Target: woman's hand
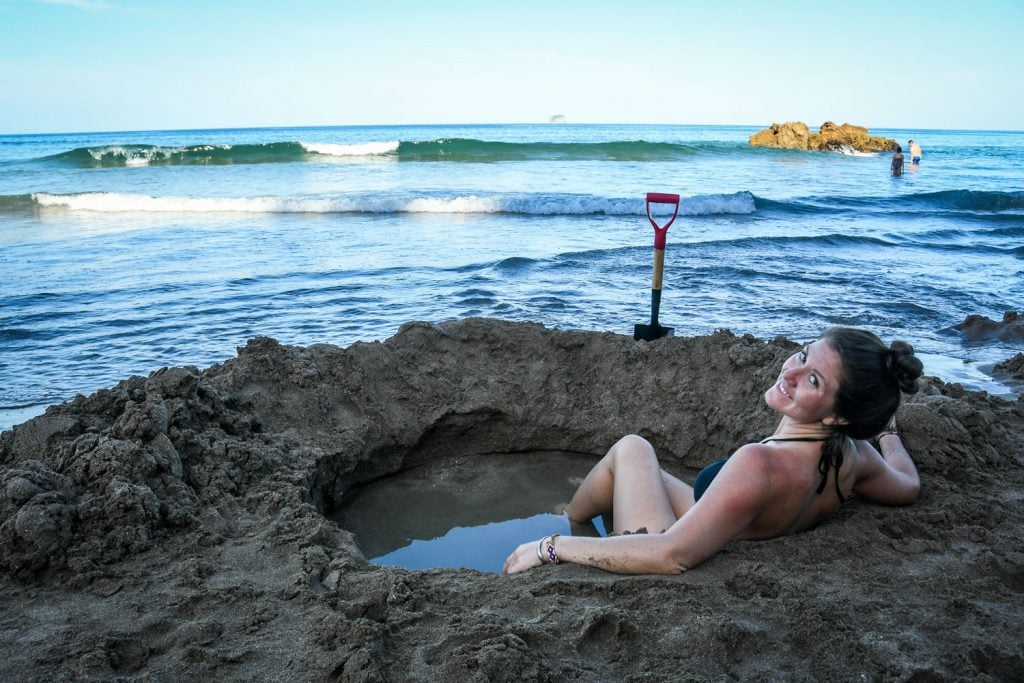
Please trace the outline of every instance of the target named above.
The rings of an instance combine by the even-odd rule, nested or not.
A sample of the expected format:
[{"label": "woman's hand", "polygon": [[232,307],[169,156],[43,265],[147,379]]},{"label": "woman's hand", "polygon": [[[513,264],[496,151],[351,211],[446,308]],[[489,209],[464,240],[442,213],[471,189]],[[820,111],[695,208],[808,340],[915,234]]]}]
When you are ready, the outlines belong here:
[{"label": "woman's hand", "polygon": [[541,558],[538,553],[538,548],[541,540],[521,544],[505,561],[502,570],[502,574],[512,574],[524,572],[534,567],[540,566],[542,562]]},{"label": "woman's hand", "polygon": [[890,418],[882,432],[876,437],[876,440],[887,435],[894,435],[901,436],[897,426],[895,412]]}]

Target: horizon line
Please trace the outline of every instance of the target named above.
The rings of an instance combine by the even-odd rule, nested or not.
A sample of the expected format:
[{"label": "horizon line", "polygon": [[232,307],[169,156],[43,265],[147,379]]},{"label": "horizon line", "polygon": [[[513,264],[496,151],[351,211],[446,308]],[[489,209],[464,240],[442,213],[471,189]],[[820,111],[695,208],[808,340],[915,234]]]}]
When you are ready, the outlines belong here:
[{"label": "horizon line", "polygon": [[[788,122],[773,122],[767,125],[759,124],[659,123],[599,122],[538,121],[534,122],[497,122],[407,123],[357,124],[268,125],[161,128],[114,129],[102,130],[66,130],[60,131],[0,133],[0,137],[67,135],[97,135],[155,133],[236,131],[249,130],[253,131],[283,129],[302,130],[336,128],[418,128],[441,127],[497,127],[520,126],[558,127],[567,126],[622,126],[645,127],[707,127],[730,128],[755,128],[766,129],[775,124]],[[952,128],[910,128],[902,126],[859,126],[870,130],[888,130],[936,132],[1024,133],[1024,129]]]}]

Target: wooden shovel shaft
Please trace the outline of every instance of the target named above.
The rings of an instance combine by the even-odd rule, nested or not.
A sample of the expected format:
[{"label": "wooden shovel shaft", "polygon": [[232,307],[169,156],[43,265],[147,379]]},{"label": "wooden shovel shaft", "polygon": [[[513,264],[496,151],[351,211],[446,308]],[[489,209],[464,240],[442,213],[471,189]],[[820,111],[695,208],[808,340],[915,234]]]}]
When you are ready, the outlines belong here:
[{"label": "wooden shovel shaft", "polygon": [[654,249],[654,263],[652,283],[652,290],[662,290],[662,285],[665,249]]}]

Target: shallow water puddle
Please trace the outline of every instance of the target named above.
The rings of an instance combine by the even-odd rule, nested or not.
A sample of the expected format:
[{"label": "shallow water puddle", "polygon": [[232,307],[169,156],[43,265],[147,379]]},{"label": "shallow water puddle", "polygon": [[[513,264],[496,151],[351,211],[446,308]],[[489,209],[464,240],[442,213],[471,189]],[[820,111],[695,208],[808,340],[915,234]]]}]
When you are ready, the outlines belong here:
[{"label": "shallow water puddle", "polygon": [[[563,510],[598,457],[560,452],[532,452],[515,454],[485,455],[438,460],[374,481],[347,494],[331,518],[339,525],[355,534],[358,545],[374,565],[397,565],[412,569],[445,568],[467,568],[500,573],[504,560],[520,543],[554,533],[570,534],[570,526]],[[598,519],[597,532],[604,533]]]}]

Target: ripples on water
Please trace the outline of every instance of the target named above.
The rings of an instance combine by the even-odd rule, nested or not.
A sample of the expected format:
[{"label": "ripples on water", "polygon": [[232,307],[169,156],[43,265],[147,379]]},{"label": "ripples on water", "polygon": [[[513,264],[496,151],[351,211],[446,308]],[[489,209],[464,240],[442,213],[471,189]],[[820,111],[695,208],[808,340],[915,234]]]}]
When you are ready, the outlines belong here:
[{"label": "ripples on water", "polygon": [[[918,174],[901,179],[887,178],[887,158],[852,158],[829,154],[747,149],[745,129],[649,127],[638,130],[599,126],[588,132],[593,139],[679,138],[686,150],[667,160],[662,147],[649,158],[601,158],[596,149],[541,151],[524,160],[320,162],[306,158],[217,166],[86,167],[33,162],[31,152],[0,137],[0,377],[0,428],[46,405],[166,366],[222,363],[253,335],[269,335],[289,344],[386,339],[406,320],[443,320],[477,315],[541,322],[551,327],[618,331],[626,334],[649,317],[652,231],[642,211],[645,190],[681,192],[685,208],[669,234],[661,318],[682,336],[725,328],[762,337],[812,338],[829,324],[851,324],[910,339],[949,378],[997,391],[976,368],[1021,352],[1010,343],[964,346],[948,329],[972,312],[998,319],[1024,302],[1024,194],[1019,180],[1007,181],[1006,165],[1024,161],[1024,134],[936,134]],[[111,139],[38,138],[39,158]],[[362,129],[306,129],[300,133],[330,145],[373,133]],[[223,137],[249,144],[262,137],[287,141],[298,132],[286,130],[223,132]],[[473,135],[557,137],[558,131],[492,127]],[[217,136],[215,132],[178,133],[156,143]],[[376,129],[382,139],[408,139],[409,129]],[[91,192],[87,210],[58,203]],[[33,192],[58,197],[54,206],[39,205]],[[565,126],[565,139],[587,137],[588,131]]]}]

